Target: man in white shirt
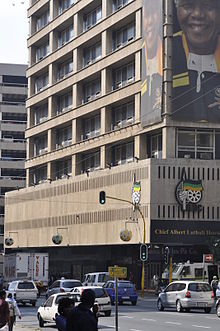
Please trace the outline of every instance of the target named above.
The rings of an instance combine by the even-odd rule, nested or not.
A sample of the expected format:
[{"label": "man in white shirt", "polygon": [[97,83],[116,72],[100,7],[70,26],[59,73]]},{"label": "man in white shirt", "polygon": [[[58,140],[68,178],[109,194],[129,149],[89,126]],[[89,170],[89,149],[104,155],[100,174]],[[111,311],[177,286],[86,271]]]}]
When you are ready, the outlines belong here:
[{"label": "man in white shirt", "polygon": [[9,293],[7,298],[6,301],[8,302],[9,306],[10,316],[9,331],[13,331],[13,327],[15,323],[16,320],[16,316],[18,316],[20,320],[21,318],[21,314],[19,309],[17,305],[16,298],[16,294],[14,294],[14,298],[13,299],[12,293]]}]

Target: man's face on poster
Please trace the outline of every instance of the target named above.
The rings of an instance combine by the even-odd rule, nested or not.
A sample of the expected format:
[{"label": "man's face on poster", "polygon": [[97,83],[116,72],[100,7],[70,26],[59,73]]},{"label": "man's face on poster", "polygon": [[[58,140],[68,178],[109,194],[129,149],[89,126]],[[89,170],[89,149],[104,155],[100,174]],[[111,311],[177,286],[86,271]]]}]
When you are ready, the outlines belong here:
[{"label": "man's face on poster", "polygon": [[159,17],[157,0],[154,0],[154,2],[152,5],[152,0],[151,1],[147,1],[148,5],[146,4],[145,8],[144,17],[144,32],[146,40],[147,47],[150,59],[156,56],[156,52],[158,40],[159,30],[160,26],[160,22],[163,18]]},{"label": "man's face on poster", "polygon": [[215,51],[217,44],[218,36],[220,33],[220,0],[177,0],[177,14],[180,26],[184,33],[185,34],[190,52],[201,55],[211,54]]}]

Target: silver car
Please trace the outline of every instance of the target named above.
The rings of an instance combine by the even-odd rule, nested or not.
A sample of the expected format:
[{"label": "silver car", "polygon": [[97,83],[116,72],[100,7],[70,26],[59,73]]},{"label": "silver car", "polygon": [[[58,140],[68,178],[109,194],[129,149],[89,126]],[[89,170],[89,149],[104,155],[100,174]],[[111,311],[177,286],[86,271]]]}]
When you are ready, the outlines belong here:
[{"label": "silver car", "polygon": [[159,295],[157,302],[157,306],[159,311],[163,311],[167,307],[173,308],[175,307],[178,313],[186,309],[189,313],[190,309],[204,309],[206,313],[210,313],[211,309],[214,304],[214,294],[211,287],[209,283],[198,281],[176,281],[169,284]]},{"label": "silver car", "polygon": [[82,284],[79,280],[73,279],[60,279],[62,280],[57,280],[51,285],[46,293],[46,298],[48,298],[53,294],[65,292],[69,292],[74,288],[80,286],[82,286]]}]

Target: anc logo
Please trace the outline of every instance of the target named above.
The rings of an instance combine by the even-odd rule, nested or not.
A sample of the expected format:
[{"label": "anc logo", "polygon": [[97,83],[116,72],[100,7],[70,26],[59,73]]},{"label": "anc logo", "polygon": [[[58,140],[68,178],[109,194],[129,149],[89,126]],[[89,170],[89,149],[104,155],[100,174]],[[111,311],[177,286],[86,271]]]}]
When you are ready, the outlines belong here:
[{"label": "anc logo", "polygon": [[176,188],[176,198],[178,202],[182,207],[182,210],[187,210],[187,207],[191,204],[195,205],[199,203],[201,201],[202,197],[202,193],[203,189],[201,180],[194,180],[186,179],[185,170],[184,168],[182,172],[182,177]]}]

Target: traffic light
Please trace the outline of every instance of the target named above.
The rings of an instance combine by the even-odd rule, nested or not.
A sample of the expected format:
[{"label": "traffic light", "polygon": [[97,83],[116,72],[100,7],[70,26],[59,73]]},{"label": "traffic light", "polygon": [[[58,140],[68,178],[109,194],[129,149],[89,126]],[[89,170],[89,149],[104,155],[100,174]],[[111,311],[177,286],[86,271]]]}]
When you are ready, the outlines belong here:
[{"label": "traffic light", "polygon": [[168,265],[169,263],[169,247],[165,247],[164,252],[164,261],[165,265]]},{"label": "traffic light", "polygon": [[140,260],[144,262],[145,261],[147,261],[148,257],[148,246],[145,244],[141,244],[140,249]]},{"label": "traffic light", "polygon": [[99,200],[100,204],[103,204],[101,205],[105,204],[106,200],[106,195],[105,191],[100,191],[99,196]]}]

